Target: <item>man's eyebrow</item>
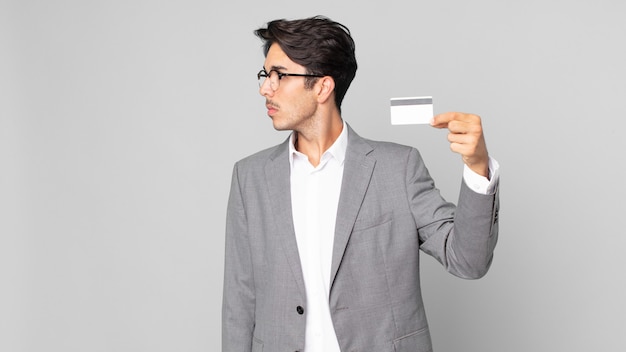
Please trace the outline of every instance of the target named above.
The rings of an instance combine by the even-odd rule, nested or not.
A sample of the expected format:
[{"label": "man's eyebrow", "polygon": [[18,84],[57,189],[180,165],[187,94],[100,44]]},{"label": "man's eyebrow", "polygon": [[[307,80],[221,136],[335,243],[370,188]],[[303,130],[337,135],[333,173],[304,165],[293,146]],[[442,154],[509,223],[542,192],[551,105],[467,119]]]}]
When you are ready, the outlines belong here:
[{"label": "man's eyebrow", "polygon": [[[274,70],[278,71],[279,70],[284,70],[287,68],[283,66],[279,66],[273,65],[275,66],[271,66],[270,71]],[[268,70],[267,72],[269,72]]]}]

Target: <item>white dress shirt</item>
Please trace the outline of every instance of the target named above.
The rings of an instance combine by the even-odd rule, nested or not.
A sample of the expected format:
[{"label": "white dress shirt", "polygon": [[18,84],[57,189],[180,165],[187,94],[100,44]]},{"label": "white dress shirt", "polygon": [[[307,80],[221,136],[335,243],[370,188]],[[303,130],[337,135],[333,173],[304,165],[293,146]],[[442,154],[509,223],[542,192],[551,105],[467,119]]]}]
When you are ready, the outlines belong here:
[{"label": "white dress shirt", "polygon": [[[341,352],[331,317],[329,303],[330,277],[336,218],[348,141],[347,129],[345,122],[341,134],[330,148],[324,152],[317,167],[312,166],[305,154],[298,152],[295,148],[295,133],[292,133],[289,148],[289,159],[291,167],[291,195],[293,220],[305,286],[307,303],[306,307],[305,352]],[[495,160],[490,159],[490,180],[475,173],[465,166],[464,177],[466,184],[475,192],[486,194],[493,193],[497,184],[499,166]]]}]

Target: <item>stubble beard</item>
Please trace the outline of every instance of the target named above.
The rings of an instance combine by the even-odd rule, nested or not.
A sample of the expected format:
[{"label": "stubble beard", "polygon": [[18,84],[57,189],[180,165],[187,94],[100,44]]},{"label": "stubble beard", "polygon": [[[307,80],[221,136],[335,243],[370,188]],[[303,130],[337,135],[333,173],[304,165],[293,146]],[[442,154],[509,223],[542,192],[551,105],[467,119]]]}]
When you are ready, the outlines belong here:
[{"label": "stubble beard", "polygon": [[[290,130],[294,131],[299,132],[307,131],[315,128],[316,122],[314,117],[317,110],[317,106],[310,106],[304,109],[300,109],[298,114],[294,116],[293,113],[291,116],[287,117],[280,118],[281,110],[279,110],[277,115],[272,118],[274,128],[279,131]],[[274,106],[278,107],[277,105]]]}]

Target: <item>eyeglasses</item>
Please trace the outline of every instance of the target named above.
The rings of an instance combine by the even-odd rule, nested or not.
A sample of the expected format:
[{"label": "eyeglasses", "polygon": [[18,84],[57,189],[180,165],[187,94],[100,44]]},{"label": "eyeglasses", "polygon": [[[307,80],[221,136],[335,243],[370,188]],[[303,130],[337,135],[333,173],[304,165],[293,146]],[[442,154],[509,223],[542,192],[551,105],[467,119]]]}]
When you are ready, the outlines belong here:
[{"label": "eyeglasses", "polygon": [[257,76],[259,85],[259,87],[263,87],[262,86],[268,77],[269,78],[270,86],[273,91],[275,91],[279,88],[280,84],[280,80],[284,77],[288,76],[303,77],[324,77],[323,75],[307,74],[285,73],[279,72],[275,70],[270,70],[268,73],[264,68],[258,72]]}]

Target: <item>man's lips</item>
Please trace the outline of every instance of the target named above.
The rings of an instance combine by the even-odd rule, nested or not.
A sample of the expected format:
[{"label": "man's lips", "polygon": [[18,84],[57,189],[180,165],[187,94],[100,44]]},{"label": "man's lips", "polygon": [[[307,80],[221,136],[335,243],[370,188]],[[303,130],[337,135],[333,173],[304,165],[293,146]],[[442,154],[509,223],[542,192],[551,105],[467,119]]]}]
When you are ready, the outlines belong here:
[{"label": "man's lips", "polygon": [[266,107],[268,111],[268,115],[271,115],[275,113],[278,109],[277,107],[271,104],[266,104]]}]

